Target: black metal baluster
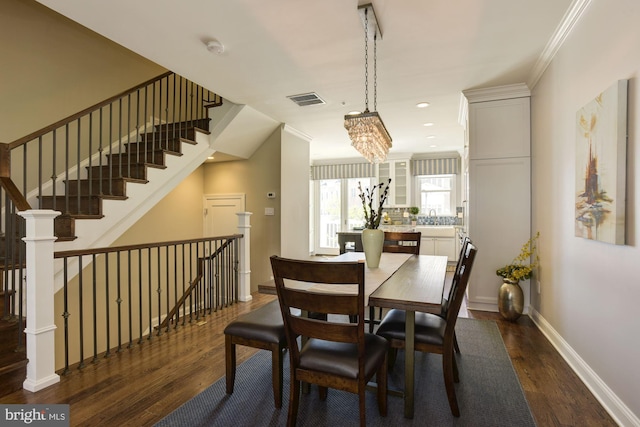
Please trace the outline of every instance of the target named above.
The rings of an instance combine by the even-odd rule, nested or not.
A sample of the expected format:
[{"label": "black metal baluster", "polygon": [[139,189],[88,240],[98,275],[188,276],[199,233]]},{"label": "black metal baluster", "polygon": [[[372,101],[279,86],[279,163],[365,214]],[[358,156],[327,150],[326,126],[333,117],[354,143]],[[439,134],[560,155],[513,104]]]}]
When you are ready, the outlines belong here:
[{"label": "black metal baluster", "polygon": [[131,348],[133,344],[132,339],[132,320],[133,316],[132,311],[132,284],[131,275],[132,271],[131,264],[131,250],[127,250],[127,276],[128,304],[128,331],[129,335],[128,344],[127,348]]},{"label": "black metal baluster", "polygon": [[122,352],[122,310],[121,287],[121,252],[117,250],[116,254],[117,268],[117,296],[116,303],[118,304],[117,309],[118,316],[117,317],[117,323],[118,341],[117,352]]},{"label": "black metal baluster", "polygon": [[138,273],[139,295],[138,294],[139,302],[139,337],[138,344],[142,344],[143,340],[143,285],[142,280],[143,282],[142,275],[142,249],[138,249]]},{"label": "black metal baluster", "polygon": [[110,357],[111,353],[110,332],[110,295],[110,286],[109,261],[110,253],[104,253],[105,263],[105,303],[106,325],[105,338],[106,336],[106,351],[104,357],[106,358]]},{"label": "black metal baluster", "polygon": [[78,257],[78,288],[79,310],[78,318],[79,322],[79,336],[80,346],[79,350],[80,358],[80,362],[78,368],[79,370],[85,366],[84,361],[84,319],[83,296],[83,285],[82,262],[82,257],[80,254]]},{"label": "black metal baluster", "polygon": [[98,339],[97,330],[97,275],[96,256],[94,253],[92,256],[92,275],[93,280],[92,284],[93,296],[93,332],[93,344],[94,354],[92,362],[97,364],[98,360],[97,339]]},{"label": "black metal baluster", "polygon": [[[159,324],[162,322],[162,315],[161,304],[162,297],[161,274],[161,249],[159,246],[157,249],[157,278],[158,286],[157,290],[158,298],[158,320]],[[157,335],[159,336],[162,335],[162,329],[159,325]]]},{"label": "black metal baluster", "polygon": [[150,246],[147,250],[147,255],[148,275],[147,282],[148,288],[149,322],[149,331],[148,340],[151,340],[153,335],[153,321],[152,304],[153,300],[152,295],[152,254]]},{"label": "black metal baluster", "polygon": [[68,258],[64,256],[63,261],[63,276],[64,280],[63,287],[63,310],[64,310],[62,315],[63,319],[64,331],[64,355],[65,361],[63,375],[66,375],[69,371],[69,316],[70,316],[68,304]]}]

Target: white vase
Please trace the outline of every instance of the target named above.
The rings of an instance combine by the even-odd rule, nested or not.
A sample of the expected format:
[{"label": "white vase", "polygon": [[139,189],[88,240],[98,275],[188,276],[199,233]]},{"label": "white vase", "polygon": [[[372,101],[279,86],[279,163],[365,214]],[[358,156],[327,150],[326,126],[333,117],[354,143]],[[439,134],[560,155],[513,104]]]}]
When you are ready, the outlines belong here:
[{"label": "white vase", "polygon": [[362,243],[367,267],[372,268],[378,268],[380,259],[384,242],[384,231],[377,229],[364,229],[362,232]]}]

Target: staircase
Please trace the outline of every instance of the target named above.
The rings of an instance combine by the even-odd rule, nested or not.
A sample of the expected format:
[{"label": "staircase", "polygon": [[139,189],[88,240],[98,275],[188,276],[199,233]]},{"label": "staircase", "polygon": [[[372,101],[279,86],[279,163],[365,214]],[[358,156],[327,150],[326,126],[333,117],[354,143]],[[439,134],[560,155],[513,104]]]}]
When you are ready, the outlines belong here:
[{"label": "staircase", "polygon": [[18,341],[20,325],[17,319],[5,315],[5,299],[11,299],[12,293],[7,294],[2,290],[0,290],[0,385],[0,398],[16,391],[22,388],[22,384],[26,376],[26,370],[27,360],[24,345],[18,347]]},{"label": "staircase", "polygon": [[65,181],[65,194],[39,197],[41,209],[50,209],[63,212],[54,222],[54,233],[59,241],[67,241],[76,239],[75,221],[79,219],[103,219],[103,200],[127,200],[127,183],[148,184],[147,168],[166,169],[166,156],[182,156],[182,144],[196,145],[196,128],[207,133],[210,119],[206,118],[185,122],[156,125],[153,131],[141,135],[138,141],[125,144],[123,152],[107,154],[100,165],[93,165],[86,168],[86,178],[82,178]]}]

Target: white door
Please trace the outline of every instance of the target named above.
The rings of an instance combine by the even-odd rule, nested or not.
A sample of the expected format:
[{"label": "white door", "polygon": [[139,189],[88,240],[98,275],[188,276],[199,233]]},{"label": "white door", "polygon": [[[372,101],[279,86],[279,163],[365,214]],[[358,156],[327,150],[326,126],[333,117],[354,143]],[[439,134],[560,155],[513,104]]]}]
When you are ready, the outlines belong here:
[{"label": "white door", "polygon": [[205,195],[204,200],[205,228],[204,233],[205,237],[227,236],[238,233],[238,217],[236,213],[245,211],[245,194],[215,194],[211,195]]}]

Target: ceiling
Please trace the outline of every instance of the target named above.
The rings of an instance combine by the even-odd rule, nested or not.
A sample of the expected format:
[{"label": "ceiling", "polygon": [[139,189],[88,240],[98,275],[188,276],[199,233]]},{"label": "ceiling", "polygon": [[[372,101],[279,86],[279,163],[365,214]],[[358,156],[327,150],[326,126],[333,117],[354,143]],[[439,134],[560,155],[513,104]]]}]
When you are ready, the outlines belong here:
[{"label": "ceiling", "polygon": [[[360,157],[351,146],[342,120],[347,112],[364,109],[364,30],[358,11],[358,0],[191,0],[180,2],[173,0],[38,0],[39,2],[168,69],[195,81],[234,103],[246,105],[276,124],[282,123],[311,138],[311,160]],[[377,109],[393,139],[390,157],[413,153],[463,151],[464,129],[459,123],[462,90],[523,83],[533,86],[546,66],[563,25],[581,0],[366,0],[359,3],[372,3],[383,35],[377,44]],[[299,107],[286,96],[316,91],[326,104]],[[226,47],[222,54],[208,52],[205,43],[216,38]],[[430,107],[419,109],[415,104],[429,101]],[[372,85],[368,107],[373,110]]]}]

